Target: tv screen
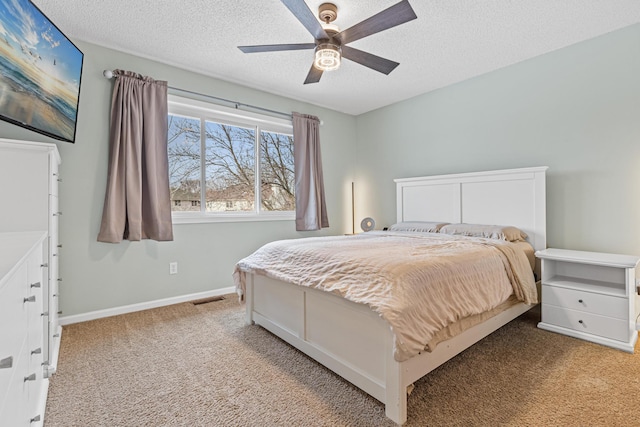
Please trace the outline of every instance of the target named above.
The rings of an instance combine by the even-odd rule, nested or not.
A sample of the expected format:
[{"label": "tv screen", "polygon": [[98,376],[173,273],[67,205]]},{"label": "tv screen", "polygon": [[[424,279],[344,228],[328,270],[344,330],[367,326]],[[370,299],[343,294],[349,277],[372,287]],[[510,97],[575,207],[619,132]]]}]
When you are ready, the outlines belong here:
[{"label": "tv screen", "polygon": [[62,141],[74,142],[75,138],[81,76],[83,61],[83,54],[30,0],[3,0],[0,4],[0,119],[7,121]]}]

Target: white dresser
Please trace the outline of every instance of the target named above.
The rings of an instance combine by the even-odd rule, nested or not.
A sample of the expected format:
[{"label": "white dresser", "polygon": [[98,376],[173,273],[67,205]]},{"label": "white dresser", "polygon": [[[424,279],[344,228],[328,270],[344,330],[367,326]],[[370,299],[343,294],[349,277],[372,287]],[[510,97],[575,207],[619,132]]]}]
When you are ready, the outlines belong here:
[{"label": "white dresser", "polygon": [[636,284],[636,269],[640,258],[632,256],[548,248],[535,253],[542,261],[542,316],[539,328],[572,336],[633,353],[638,336],[637,329],[637,319],[640,312],[640,298],[637,293]]},{"label": "white dresser", "polygon": [[60,277],[58,271],[59,246],[58,239],[58,193],[60,157],[56,145],[23,141],[0,139],[0,231],[2,252],[0,258],[2,286],[0,297],[0,387],[0,426],[42,426],[49,378],[55,371],[59,349],[61,328],[58,324],[58,301]]},{"label": "white dresser", "polygon": [[47,232],[24,232],[20,233],[0,233],[0,425],[14,427],[43,425],[48,383],[43,366],[44,361],[43,340],[43,328],[45,321],[42,316],[44,296],[42,286],[45,279],[43,260],[47,238]]},{"label": "white dresser", "polygon": [[61,329],[58,323],[58,302],[60,277],[58,267],[60,247],[58,239],[58,218],[61,213],[58,206],[59,165],[61,161],[56,145],[52,144],[15,140],[0,139],[0,197],[2,209],[0,209],[0,232],[33,231],[45,230],[48,234],[43,264],[45,277],[42,285],[45,298],[43,302],[43,317],[45,321],[43,335],[43,352],[47,377],[55,372]]}]

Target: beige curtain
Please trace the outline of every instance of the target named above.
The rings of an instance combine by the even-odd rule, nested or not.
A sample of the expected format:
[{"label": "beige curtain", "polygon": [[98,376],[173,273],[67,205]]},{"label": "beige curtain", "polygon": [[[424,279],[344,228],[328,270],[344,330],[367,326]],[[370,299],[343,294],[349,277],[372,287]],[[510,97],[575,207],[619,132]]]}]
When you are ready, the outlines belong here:
[{"label": "beige curtain", "polygon": [[111,109],[109,160],[107,184],[102,220],[98,241],[112,243],[117,243],[123,240],[138,241],[142,239],[151,239],[159,241],[169,241],[173,239],[168,172],[167,141],[168,125],[167,82],[159,81],[128,71],[116,70]]},{"label": "beige curtain", "polygon": [[311,231],[329,227],[329,223],[326,208],[319,133],[319,119],[314,116],[305,115],[293,112],[294,155],[295,183],[296,213],[296,231]]}]

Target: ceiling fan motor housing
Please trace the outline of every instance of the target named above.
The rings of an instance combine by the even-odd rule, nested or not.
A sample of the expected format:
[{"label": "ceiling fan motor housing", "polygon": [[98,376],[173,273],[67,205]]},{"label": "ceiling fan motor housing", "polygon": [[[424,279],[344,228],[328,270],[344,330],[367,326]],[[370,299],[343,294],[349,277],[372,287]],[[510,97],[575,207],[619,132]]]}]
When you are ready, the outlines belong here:
[{"label": "ceiling fan motor housing", "polygon": [[337,5],[330,3],[324,3],[319,6],[319,17],[323,22],[328,23],[333,22],[337,17]]}]

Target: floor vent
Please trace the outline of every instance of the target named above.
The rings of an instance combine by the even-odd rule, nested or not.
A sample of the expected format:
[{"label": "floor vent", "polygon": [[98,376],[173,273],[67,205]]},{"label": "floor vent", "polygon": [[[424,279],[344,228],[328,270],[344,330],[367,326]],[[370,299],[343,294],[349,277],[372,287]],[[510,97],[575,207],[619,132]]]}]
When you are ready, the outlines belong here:
[{"label": "floor vent", "polygon": [[216,297],[212,297],[196,300],[192,301],[193,306],[194,305],[197,305],[224,300],[226,298],[223,296],[214,296]]}]

